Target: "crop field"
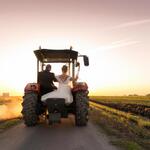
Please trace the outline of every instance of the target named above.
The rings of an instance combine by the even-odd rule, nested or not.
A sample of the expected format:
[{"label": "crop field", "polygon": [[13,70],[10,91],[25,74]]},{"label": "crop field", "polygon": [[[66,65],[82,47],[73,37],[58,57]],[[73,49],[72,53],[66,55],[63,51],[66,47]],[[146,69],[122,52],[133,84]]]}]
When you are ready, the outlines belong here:
[{"label": "crop field", "polygon": [[90,99],[96,100],[98,101],[110,103],[110,102],[117,103],[132,104],[145,105],[150,106],[150,97],[144,96],[90,96]]},{"label": "crop field", "polygon": [[[90,97],[90,99],[94,101],[92,102],[91,100],[90,105],[91,109],[90,114],[90,118],[93,122],[99,126],[100,126],[100,129],[110,136],[110,140],[112,144],[118,146],[122,149],[127,150],[145,150],[150,149],[150,121],[149,116],[144,116],[144,118],[142,114],[136,114],[135,112],[131,113],[131,111],[133,108],[133,106],[136,106],[138,111],[139,110],[142,112],[142,109],[140,109],[144,106],[148,108],[147,111],[149,108],[150,104],[150,100],[146,97],[108,97],[101,96],[97,97]],[[121,106],[127,107],[128,105],[128,111],[125,111]]]},{"label": "crop field", "polygon": [[150,97],[142,96],[121,96],[123,97],[119,96],[92,96],[94,97],[90,97],[91,101],[107,106],[113,108],[123,111],[136,114],[136,115],[140,115],[145,117],[150,118]]}]

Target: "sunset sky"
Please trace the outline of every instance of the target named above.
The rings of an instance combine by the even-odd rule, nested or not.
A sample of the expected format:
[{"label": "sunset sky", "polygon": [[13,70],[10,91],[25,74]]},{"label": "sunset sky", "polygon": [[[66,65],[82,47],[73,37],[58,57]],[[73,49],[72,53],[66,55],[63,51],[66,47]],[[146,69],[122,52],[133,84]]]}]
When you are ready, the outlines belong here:
[{"label": "sunset sky", "polygon": [[[78,51],[82,54],[88,55],[90,60],[90,67],[81,67],[80,79],[88,83],[91,96],[92,95],[119,95],[138,94],[142,95],[150,93],[150,0],[0,0],[0,96],[2,92],[10,92],[11,95],[22,95],[24,87],[28,82],[36,82],[36,59],[32,51],[38,48],[40,44],[42,48],[57,49],[62,49],[69,48],[71,44],[74,50]],[[53,66],[52,71],[59,75],[58,69]]]}]

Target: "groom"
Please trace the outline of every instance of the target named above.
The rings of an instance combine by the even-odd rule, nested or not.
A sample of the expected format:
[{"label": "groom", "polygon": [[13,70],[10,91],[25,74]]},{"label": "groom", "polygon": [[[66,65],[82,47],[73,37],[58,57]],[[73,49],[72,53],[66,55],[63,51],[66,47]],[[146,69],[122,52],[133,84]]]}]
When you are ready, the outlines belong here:
[{"label": "groom", "polygon": [[55,83],[52,83],[57,81],[56,77],[55,79],[55,74],[49,71],[51,71],[51,65],[49,64],[47,65],[45,70],[38,73],[38,82],[40,85],[41,96],[42,95],[43,95],[56,89],[58,88],[53,84]]}]

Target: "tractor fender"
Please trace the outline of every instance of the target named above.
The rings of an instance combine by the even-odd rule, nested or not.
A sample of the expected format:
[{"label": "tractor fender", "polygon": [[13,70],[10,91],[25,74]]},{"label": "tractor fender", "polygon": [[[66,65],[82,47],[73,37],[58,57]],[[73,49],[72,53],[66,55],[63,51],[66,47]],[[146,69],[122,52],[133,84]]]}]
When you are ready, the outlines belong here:
[{"label": "tractor fender", "polygon": [[25,86],[24,91],[26,93],[35,92],[39,93],[40,91],[40,85],[37,83],[29,83]]},{"label": "tractor fender", "polygon": [[72,92],[84,91],[88,91],[88,86],[86,82],[79,82],[75,83],[72,89]]}]

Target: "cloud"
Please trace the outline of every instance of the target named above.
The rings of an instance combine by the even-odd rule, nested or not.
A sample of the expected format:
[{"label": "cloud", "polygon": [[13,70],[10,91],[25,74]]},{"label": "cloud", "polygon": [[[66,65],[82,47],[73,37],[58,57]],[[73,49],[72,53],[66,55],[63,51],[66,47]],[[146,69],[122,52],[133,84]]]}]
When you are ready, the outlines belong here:
[{"label": "cloud", "polygon": [[129,38],[127,39],[112,41],[112,42],[107,44],[103,44],[98,47],[95,47],[94,50],[94,54],[93,51],[89,49],[88,52],[89,57],[91,55],[97,56],[97,53],[98,55],[101,51],[103,53],[104,52],[117,49],[117,48],[126,47],[133,45],[135,45],[140,43],[142,42],[137,40],[133,40]]},{"label": "cloud", "polygon": [[125,40],[118,40],[120,41],[115,41],[110,44],[102,46],[98,49],[103,50],[107,50],[114,49],[127,46],[136,44],[140,43],[140,41],[130,40],[131,41]]},{"label": "cloud", "polygon": [[135,26],[143,24],[150,23],[150,19],[145,19],[143,20],[137,20],[129,22],[124,23],[116,26],[112,27],[112,29],[121,28],[123,28]]}]

